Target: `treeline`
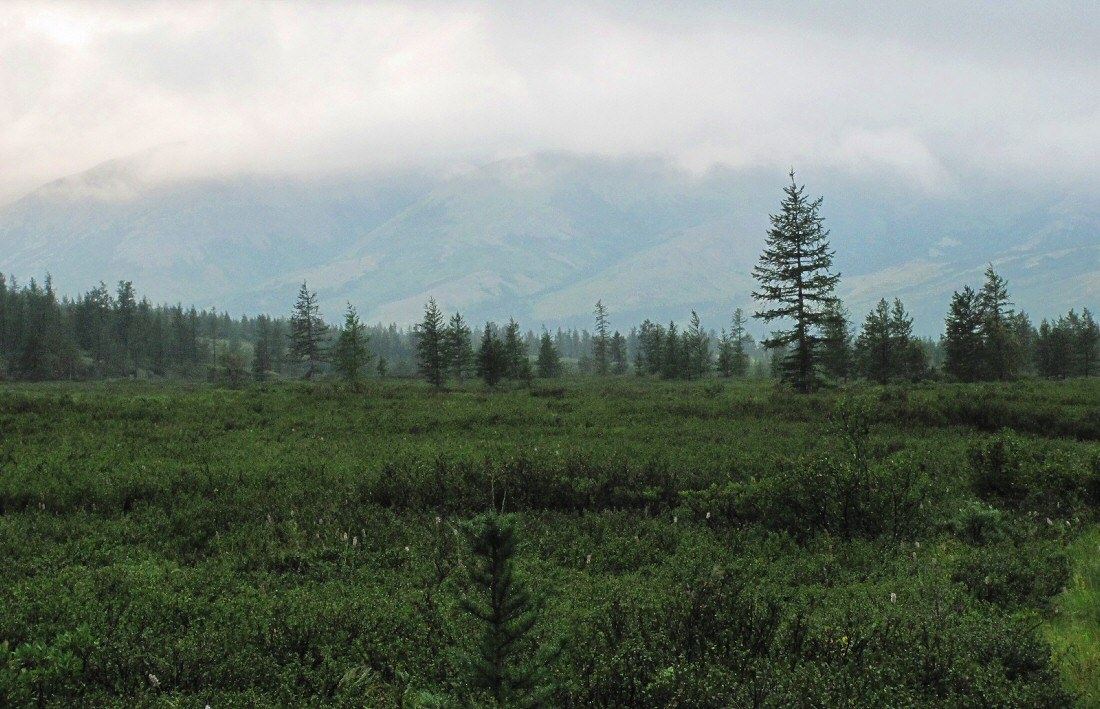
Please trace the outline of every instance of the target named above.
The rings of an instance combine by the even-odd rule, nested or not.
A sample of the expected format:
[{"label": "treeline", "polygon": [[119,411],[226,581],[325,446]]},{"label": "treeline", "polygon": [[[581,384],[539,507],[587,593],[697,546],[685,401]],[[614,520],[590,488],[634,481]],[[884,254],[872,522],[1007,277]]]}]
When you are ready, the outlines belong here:
[{"label": "treeline", "polygon": [[[600,300],[595,304],[593,329],[523,330],[516,321],[470,326],[459,312],[446,317],[430,299],[424,321],[412,328],[378,324],[366,327],[356,317],[329,328],[316,305],[317,296],[304,283],[289,317],[260,316],[233,318],[227,313],[139,300],[130,281],[121,281],[113,291],[102,283],[74,299],[58,298],[51,278],[21,284],[0,274],[0,378],[42,380],[132,376],[222,379],[237,383],[249,379],[345,374],[354,366],[354,376],[422,376],[437,385],[479,377],[489,384],[577,374],[601,376],[634,375],[686,380],[708,377],[781,376],[779,366],[790,353],[784,346],[763,350],[745,329],[750,317],[739,307],[720,331],[705,328],[693,310],[685,327],[648,320],[624,333],[612,328],[609,310]],[[1096,375],[1100,358],[1100,328],[1088,307],[1034,325],[1025,312],[1012,310],[1006,281],[990,267],[980,290],[967,286],[953,295],[943,337],[938,341],[913,335],[913,320],[900,299],[882,299],[857,328],[838,299],[829,304],[815,351],[815,366],[823,377],[839,381],[862,379],[882,383],[923,380],[983,381],[1035,376],[1057,379]],[[315,329],[304,346],[295,330],[302,322]]]},{"label": "treeline", "polygon": [[[144,376],[199,379],[214,377],[242,378],[293,377],[303,376],[309,365],[290,356],[290,318],[282,316],[231,317],[228,313],[180,305],[156,304],[138,296],[131,281],[120,281],[114,289],[102,283],[73,299],[59,296],[49,275],[41,283],[32,278],[23,284],[13,276],[0,275],[0,380],[54,380]],[[417,343],[415,329],[380,323],[363,327],[375,372],[391,376],[417,375]],[[549,336],[560,359],[560,373],[593,371],[593,335],[584,328],[558,329]],[[324,375],[336,371],[331,357],[343,328],[325,328],[318,341],[318,371]],[[528,356],[536,357],[542,342],[539,335],[529,330],[513,333]],[[635,353],[636,333],[629,333],[621,339],[630,357]],[[476,376],[476,366],[470,365],[461,375]],[[503,327],[490,325],[497,337],[503,337]]]}]

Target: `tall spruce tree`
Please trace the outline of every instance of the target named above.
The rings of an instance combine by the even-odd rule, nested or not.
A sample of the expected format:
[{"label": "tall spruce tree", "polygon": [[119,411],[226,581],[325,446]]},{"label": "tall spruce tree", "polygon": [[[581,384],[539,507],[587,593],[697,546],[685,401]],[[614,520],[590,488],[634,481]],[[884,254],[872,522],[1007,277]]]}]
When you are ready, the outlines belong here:
[{"label": "tall spruce tree", "polygon": [[270,320],[266,315],[261,315],[256,318],[256,340],[253,352],[252,372],[254,380],[258,382],[263,382],[267,380],[269,371],[273,370],[273,358],[271,350],[270,333],[271,327]]},{"label": "tall spruce tree", "polygon": [[742,377],[747,374],[749,365],[749,357],[745,349],[745,340],[752,340],[747,336],[745,327],[748,321],[743,309],[736,307],[731,320],[731,329],[730,333],[732,344],[731,375],[737,377]]},{"label": "tall spruce tree", "polygon": [[1078,353],[1078,360],[1080,364],[1080,374],[1085,377],[1090,377],[1096,374],[1098,356],[1100,356],[1100,327],[1089,309],[1084,307],[1081,315],[1079,328],[1074,337]]},{"label": "tall spruce tree", "polygon": [[611,337],[607,308],[598,300],[595,307],[595,333],[592,340],[594,366],[596,374],[605,375],[610,372],[610,359]]},{"label": "tall spruce tree", "polygon": [[991,263],[985,271],[985,282],[979,295],[982,317],[980,330],[983,342],[984,373],[987,377],[1000,380],[1008,380],[1014,376],[1019,364],[1018,345],[1012,325],[1013,311],[1007,289],[1007,281],[995,272]]},{"label": "tall spruce tree", "polygon": [[717,370],[720,376],[724,378],[728,378],[732,376],[733,370],[733,340],[731,335],[723,327],[718,340],[717,357]]},{"label": "tall spruce tree", "polygon": [[507,373],[508,363],[503,344],[495,335],[492,324],[487,322],[484,331],[477,357],[477,363],[478,375],[490,386],[495,386]]},{"label": "tall spruce tree", "polygon": [[779,368],[782,380],[793,385],[797,391],[805,393],[812,391],[818,382],[818,345],[822,338],[818,333],[828,320],[827,308],[834,298],[833,294],[841,274],[831,272],[833,255],[827,239],[829,233],[819,212],[823,197],[810,202],[805,196],[804,187],[795,184],[793,169],[789,174],[792,183],[786,187],[780,213],[769,217],[772,225],[767,234],[766,247],[752,273],[760,286],[752,295],[765,306],[753,315],[767,323],[779,319],[792,321],[791,329],[775,331],[763,344],[770,349],[790,347],[790,352],[781,360]]},{"label": "tall spruce tree", "polygon": [[503,346],[506,363],[506,377],[518,381],[529,381],[532,375],[526,344],[520,333],[520,325],[511,317],[505,329],[503,341]]},{"label": "tall spruce tree", "polygon": [[664,332],[664,345],[662,349],[660,358],[661,366],[661,376],[665,379],[673,379],[682,375],[682,349],[679,334],[674,321],[670,321],[668,328]]},{"label": "tall spruce tree", "polygon": [[961,292],[957,291],[953,295],[949,308],[943,341],[945,354],[944,368],[953,377],[965,383],[980,380],[983,367],[983,343],[981,330],[983,318],[983,311],[979,295],[969,286],[965,286]]},{"label": "tall spruce tree", "polygon": [[[307,366],[304,377],[309,380],[316,374],[325,356],[323,344],[328,328],[320,314],[316,293],[309,291],[307,283],[303,281],[290,319],[289,346],[289,355],[297,362],[305,361]],[[194,309],[191,315],[194,323]]]},{"label": "tall spruce tree", "polygon": [[826,320],[822,329],[823,333],[821,359],[822,369],[827,376],[846,382],[852,373],[853,349],[851,327],[847,311],[838,298],[828,306]]},{"label": "tall spruce tree", "polygon": [[540,339],[539,353],[537,360],[537,373],[540,378],[554,378],[560,376],[561,372],[560,356],[556,347],[548,331],[544,329]]},{"label": "tall spruce tree", "polygon": [[635,359],[635,367],[637,375],[652,374],[660,374],[662,370],[662,353],[664,345],[664,334],[661,326],[646,319],[640,327],[638,337],[638,347]]},{"label": "tall spruce tree", "polygon": [[347,306],[344,324],[341,330],[333,351],[334,366],[348,384],[354,386],[358,385],[362,373],[369,364],[372,356],[368,348],[369,337],[366,332],[366,328],[360,321],[354,306],[349,302]]},{"label": "tall spruce tree", "polygon": [[686,374],[687,378],[701,378],[710,370],[711,360],[709,337],[701,325],[701,321],[696,311],[692,310],[688,328],[684,331],[685,345]]},{"label": "tall spruce tree", "polygon": [[470,328],[466,324],[461,314],[457,312],[450,319],[445,336],[446,352],[446,357],[449,363],[452,375],[461,382],[469,371],[473,357]]},{"label": "tall spruce tree", "polygon": [[610,370],[612,374],[621,375],[626,373],[628,360],[626,339],[617,329],[613,334],[611,338],[609,350]]},{"label": "tall spruce tree", "polygon": [[884,384],[896,379],[919,377],[924,372],[926,356],[923,347],[912,336],[912,321],[900,299],[895,298],[892,307],[882,298],[874,310],[868,314],[856,345],[856,356],[862,376]]},{"label": "tall spruce tree", "polygon": [[444,317],[434,298],[430,297],[425,307],[424,319],[415,329],[418,372],[428,381],[437,388],[441,388],[444,382],[448,365],[444,345]]}]

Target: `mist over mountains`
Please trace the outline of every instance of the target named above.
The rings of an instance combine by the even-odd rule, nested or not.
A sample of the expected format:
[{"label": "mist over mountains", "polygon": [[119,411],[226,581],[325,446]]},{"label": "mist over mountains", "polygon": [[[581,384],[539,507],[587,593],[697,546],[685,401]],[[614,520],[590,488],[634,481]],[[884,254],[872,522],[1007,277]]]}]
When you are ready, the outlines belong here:
[{"label": "mist over mountains", "polygon": [[[162,180],[149,178],[148,154],[113,161],[46,185],[0,210],[0,271],[26,279],[51,273],[61,293],[73,296],[102,281],[130,280],[152,300],[255,313],[286,314],[303,279],[318,292],[324,315],[334,323],[349,300],[366,321],[408,324],[420,319],[426,299],[433,294],[446,311],[461,310],[471,322],[516,318],[526,327],[588,324],[597,298],[610,308],[613,326],[626,329],[646,318],[683,321],[694,307],[709,327],[723,327],[735,307],[751,309],[752,269],[763,246],[769,213],[777,210],[787,175],[717,168],[694,176],[659,158],[608,159],[555,152],[510,159],[442,174],[412,171],[307,179],[252,177]],[[878,182],[837,173],[796,175],[811,196],[824,195],[823,213],[842,276],[840,294],[858,323],[880,297],[901,297],[914,316],[917,333],[938,335],[952,290],[979,283],[989,261],[1007,278],[1014,301],[1036,319],[1100,302],[1100,201],[1094,195],[997,193],[932,195],[898,182]]]}]

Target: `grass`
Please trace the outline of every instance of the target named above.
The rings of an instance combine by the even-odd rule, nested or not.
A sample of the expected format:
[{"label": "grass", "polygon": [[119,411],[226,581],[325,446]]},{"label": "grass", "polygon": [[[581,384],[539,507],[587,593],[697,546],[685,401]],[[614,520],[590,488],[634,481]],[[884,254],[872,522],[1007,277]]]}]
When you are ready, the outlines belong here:
[{"label": "grass", "polygon": [[1055,605],[1057,612],[1048,625],[1047,632],[1062,679],[1068,691],[1073,694],[1081,706],[1100,706],[1100,528],[1093,528],[1078,539],[1070,548],[1068,553],[1073,569],[1069,586],[1058,597]]}]

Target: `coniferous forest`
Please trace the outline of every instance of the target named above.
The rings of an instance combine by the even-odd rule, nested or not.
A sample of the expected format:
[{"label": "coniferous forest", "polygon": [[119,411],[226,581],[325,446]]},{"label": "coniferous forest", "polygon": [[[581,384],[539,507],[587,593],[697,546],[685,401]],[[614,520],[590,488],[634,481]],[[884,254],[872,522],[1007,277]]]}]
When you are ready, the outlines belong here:
[{"label": "coniferous forest", "polygon": [[[286,312],[248,317],[142,300],[130,282],[98,285],[74,299],[58,296],[54,282],[0,278],[0,697],[2,705],[661,706],[1091,706],[1100,703],[1100,527],[1100,330],[1087,306],[1036,324],[1012,298],[1010,282],[990,264],[980,283],[958,284],[938,340],[920,337],[902,300],[887,292],[868,313],[850,313],[841,300],[821,199],[810,199],[791,174],[753,272],[759,287],[722,323],[704,323],[693,310],[680,322],[615,323],[613,302],[596,301],[590,329],[531,330],[516,321],[473,323],[430,298],[416,326],[364,324],[351,302],[343,313],[321,313],[315,284],[304,283]],[[759,343],[747,333],[755,323],[771,329]]]}]

